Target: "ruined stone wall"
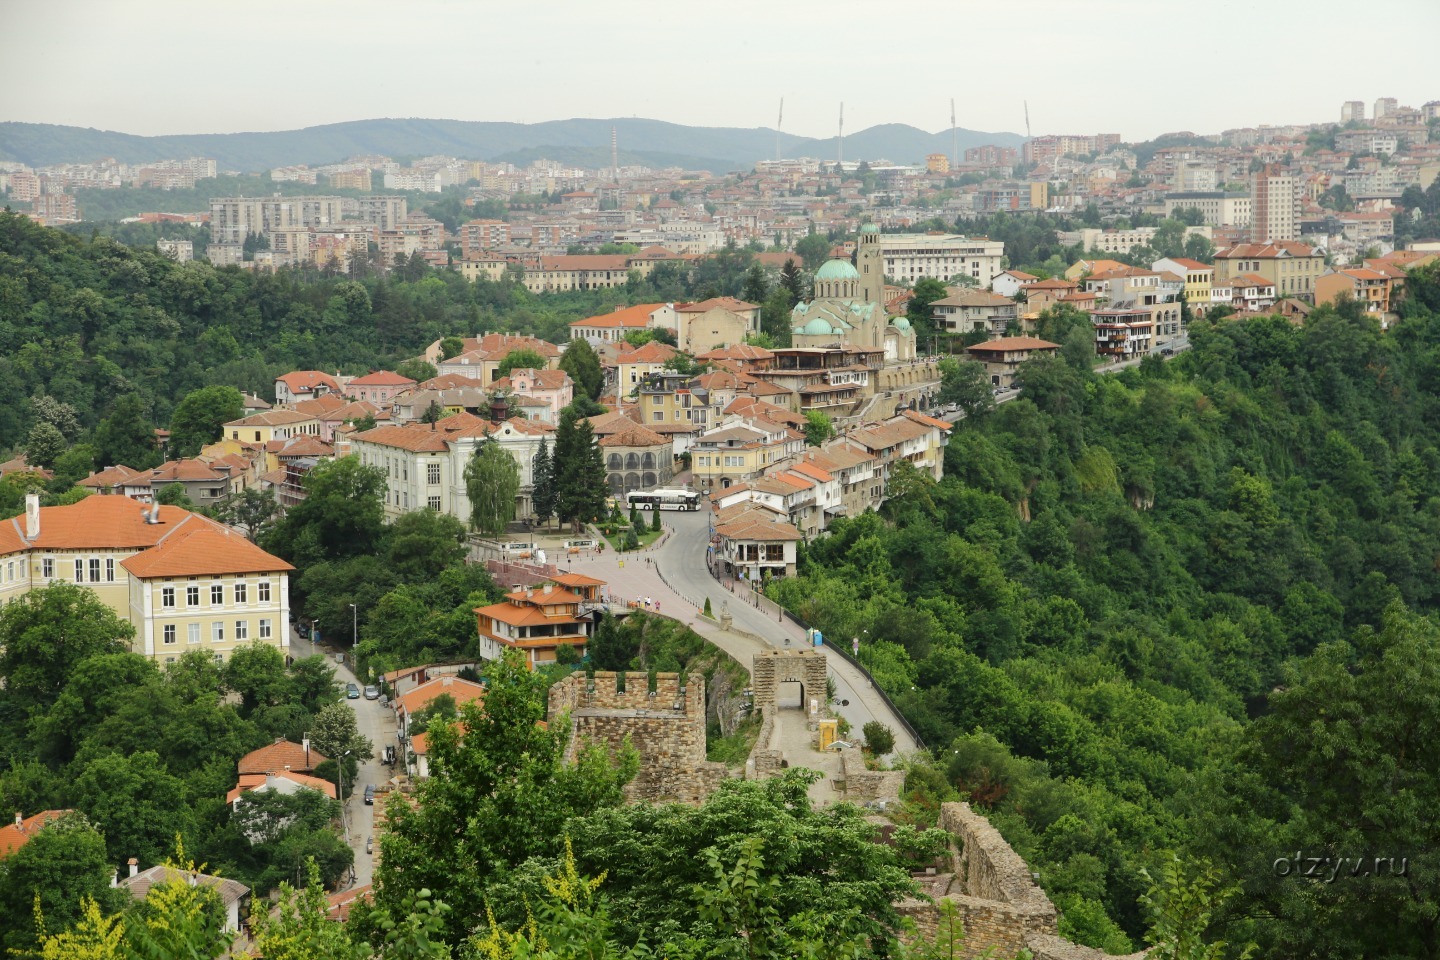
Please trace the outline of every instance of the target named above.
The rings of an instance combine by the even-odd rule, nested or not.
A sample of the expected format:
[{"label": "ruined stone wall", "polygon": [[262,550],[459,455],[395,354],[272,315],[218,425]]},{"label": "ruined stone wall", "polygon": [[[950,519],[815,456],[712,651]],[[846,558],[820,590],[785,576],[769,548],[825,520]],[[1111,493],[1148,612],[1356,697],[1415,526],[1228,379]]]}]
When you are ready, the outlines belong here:
[{"label": "ruined stone wall", "polygon": [[[900,912],[914,921],[916,939],[933,940],[939,930],[941,901],[953,905],[957,919],[964,924],[965,936],[960,956],[966,960],[980,957],[989,949],[998,957],[1012,957],[1023,949],[1030,951],[1035,960],[1100,960],[1109,956],[1101,951],[1075,944],[1058,936],[1058,910],[1034,881],[1028,866],[986,819],[964,803],[949,803],[942,805],[939,825],[955,837],[956,874],[944,896],[933,890],[935,902],[908,900],[898,905]],[[1111,960],[1144,960],[1145,952]]]},{"label": "ruined stone wall", "polygon": [[549,693],[549,715],[553,720],[566,713],[570,715],[571,735],[566,754],[567,761],[573,761],[584,743],[599,743],[618,751],[628,740],[640,755],[640,770],[625,791],[630,801],[701,803],[728,773],[723,764],[706,761],[705,684],[700,675],[658,674],[652,691],[646,672],[621,673],[597,672],[592,678],[578,672],[553,685]]},{"label": "ruined stone wall", "polygon": [[767,705],[758,708],[763,722],[746,766],[746,779],[761,779],[776,774],[782,767],[782,751],[772,747],[775,729],[775,706]]},{"label": "ruined stone wall", "polygon": [[845,800],[855,804],[863,804],[880,801],[898,803],[903,789],[905,776],[904,771],[874,771],[866,769],[863,751],[855,746],[840,749]]}]

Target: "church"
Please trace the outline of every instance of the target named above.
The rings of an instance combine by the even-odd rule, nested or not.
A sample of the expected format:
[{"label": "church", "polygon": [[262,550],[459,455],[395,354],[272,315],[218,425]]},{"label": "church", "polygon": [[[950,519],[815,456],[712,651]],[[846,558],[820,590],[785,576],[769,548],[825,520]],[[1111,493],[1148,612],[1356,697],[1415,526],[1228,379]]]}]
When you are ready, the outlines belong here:
[{"label": "church", "polygon": [[884,308],[884,273],[879,228],[874,224],[865,224],[860,228],[855,266],[845,259],[829,259],[815,274],[812,301],[798,303],[792,312],[792,345],[796,347],[829,347],[842,346],[883,348],[886,362],[910,361],[916,357],[915,335],[907,318],[901,317],[890,320]]}]

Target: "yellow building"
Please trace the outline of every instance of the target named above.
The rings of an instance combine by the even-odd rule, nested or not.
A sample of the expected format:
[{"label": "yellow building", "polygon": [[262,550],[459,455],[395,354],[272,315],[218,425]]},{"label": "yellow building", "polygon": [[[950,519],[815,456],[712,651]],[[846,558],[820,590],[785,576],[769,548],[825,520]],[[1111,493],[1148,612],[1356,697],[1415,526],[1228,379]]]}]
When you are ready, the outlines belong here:
[{"label": "yellow building", "polygon": [[272,644],[283,653],[288,652],[288,576],[293,567],[249,542],[244,536],[206,517],[172,506],[147,507],[124,496],[92,496],[70,505],[41,508],[37,496],[29,497],[24,515],[0,522],[0,602],[9,602],[33,590],[60,581],[85,586],[137,630],[131,649],[167,664],[189,650],[203,650],[223,662],[236,647],[256,641]]},{"label": "yellow building", "polygon": [[292,410],[275,409],[259,412],[223,425],[223,434],[225,438],[247,444],[264,444],[274,440],[287,440],[301,435],[320,436],[321,424],[317,417]]},{"label": "yellow building", "polygon": [[1316,282],[1326,269],[1323,255],[1312,247],[1296,241],[1277,241],[1272,243],[1239,244],[1216,253],[1213,280],[1217,284],[1238,279],[1245,275],[1259,276],[1275,285],[1278,298],[1297,297],[1313,301]]}]

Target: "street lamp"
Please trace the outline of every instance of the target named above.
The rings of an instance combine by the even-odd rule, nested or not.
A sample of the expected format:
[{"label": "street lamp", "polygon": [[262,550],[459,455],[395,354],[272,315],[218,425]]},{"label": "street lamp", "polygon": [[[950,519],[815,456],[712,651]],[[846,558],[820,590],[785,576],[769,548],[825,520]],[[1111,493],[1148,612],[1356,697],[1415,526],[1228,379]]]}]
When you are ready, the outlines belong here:
[{"label": "street lamp", "polygon": [[352,611],[352,668],[354,664],[355,652],[358,643],[358,611],[356,603],[349,604]]},{"label": "street lamp", "polygon": [[342,827],[348,845],[349,837],[344,794],[344,759],[352,755],[353,751],[346,750],[337,760],[339,791],[339,799],[341,807],[342,821]]}]

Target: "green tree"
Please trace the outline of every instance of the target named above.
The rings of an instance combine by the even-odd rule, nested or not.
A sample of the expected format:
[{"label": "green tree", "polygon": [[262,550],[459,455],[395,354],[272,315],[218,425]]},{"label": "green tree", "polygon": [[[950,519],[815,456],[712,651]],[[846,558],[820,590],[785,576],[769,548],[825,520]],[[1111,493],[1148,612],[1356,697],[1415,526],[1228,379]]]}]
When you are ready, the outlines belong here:
[{"label": "green tree", "polygon": [[833,437],[835,432],[832,422],[827,414],[819,410],[806,411],[804,432],[807,446],[820,446]]},{"label": "green tree", "polygon": [[604,382],[604,376],[598,357],[589,343],[582,338],[575,338],[570,341],[559,361],[559,368],[567,373],[574,383],[577,396],[582,394],[593,400],[598,399]]},{"label": "green tree", "polygon": [[513,457],[494,439],[488,437],[476,445],[474,452],[464,471],[467,494],[471,507],[470,524],[485,536],[493,538],[501,536],[515,516],[515,501],[520,485],[520,470]]},{"label": "green tree", "polygon": [[338,762],[345,753],[350,752],[357,762],[369,760],[374,751],[374,745],[359,732],[355,713],[346,702],[333,702],[321,707],[312,720],[310,737],[313,748],[323,755]]},{"label": "green tree", "polygon": [[556,502],[556,485],[555,465],[551,455],[547,437],[542,437],[539,448],[532,464],[533,489],[532,504],[535,520],[542,525],[547,524],[555,512]]},{"label": "green tree", "polygon": [[786,313],[799,302],[805,298],[804,281],[799,268],[793,258],[787,258],[781,270],[779,288],[785,291],[787,298]]},{"label": "green tree", "polygon": [[221,438],[223,424],[241,418],[244,412],[243,398],[239,390],[229,386],[213,385],[191,392],[178,404],[172,415],[170,425],[170,456],[178,459],[192,457],[199,453],[202,447]]},{"label": "green tree", "polygon": [[197,507],[188,495],[184,484],[179,482],[169,482],[158,486],[154,493],[154,501],[159,504],[174,506],[192,511]]},{"label": "green tree", "polygon": [[657,505],[651,512],[651,517],[650,528],[652,532],[658,533],[662,531],[662,523],[661,523],[659,507]]},{"label": "green tree", "polygon": [[818,233],[812,233],[803,238],[795,244],[794,252],[801,257],[806,269],[812,273],[820,268],[830,257],[832,245],[828,237]]},{"label": "green tree", "polygon": [[935,301],[945,298],[949,292],[941,281],[927,277],[916,281],[907,308],[907,316],[915,332],[918,343],[928,337],[935,328],[931,307]]},{"label": "green tree", "polygon": [[994,408],[994,397],[989,375],[984,364],[972,360],[947,357],[940,361],[941,385],[938,400],[943,404],[955,403],[964,411],[967,419],[979,417]]},{"label": "green tree", "polygon": [[279,504],[273,495],[254,487],[248,487],[238,492],[230,494],[214,506],[214,517],[221,522],[243,528],[250,542],[257,542],[266,535],[279,516],[280,512]]},{"label": "green tree", "polygon": [[746,273],[741,295],[742,300],[758,306],[765,302],[769,293],[769,286],[763,267],[757,262],[752,264]]},{"label": "green tree", "polygon": [[406,377],[420,384],[433,378],[438,374],[435,366],[424,360],[413,358],[404,361],[397,365],[394,372],[401,376]]},{"label": "green tree", "polygon": [[380,468],[362,465],[356,456],[347,456],[318,464],[307,473],[302,483],[306,491],[305,500],[289,509],[281,520],[274,525],[265,547],[303,568],[325,559],[371,555],[375,553],[384,530],[383,498],[387,488],[385,474]]},{"label": "green tree", "polygon": [[464,338],[456,336],[449,336],[441,339],[439,344],[440,360],[448,360],[461,354],[464,349]]},{"label": "green tree", "polygon": [[[1218,871],[1208,863],[1200,863],[1189,868],[1173,855],[1162,867],[1160,878],[1155,881],[1143,868],[1141,874],[1150,884],[1150,890],[1139,898],[1150,914],[1149,940],[1152,945],[1149,955],[1160,960],[1218,960],[1231,955],[1224,941],[1207,942],[1206,937],[1215,912],[1239,891],[1237,887],[1224,885]],[[1239,950],[1238,956],[1243,960],[1254,954],[1254,945]]]},{"label": "green tree", "polygon": [[89,761],[78,772],[70,788],[71,801],[104,835],[110,863],[122,863],[131,856],[147,867],[163,861],[175,844],[177,835],[193,837],[196,828],[183,781],[170,773],[165,763],[156,752],[147,751],[128,755],[106,754]]},{"label": "green tree", "polygon": [[514,369],[530,369],[543,370],[547,368],[548,362],[544,356],[532,349],[524,348],[510,351],[501,360],[497,367],[497,377],[507,377]]},{"label": "green tree", "polygon": [[[415,805],[394,802],[386,809],[390,827],[381,840],[382,856],[376,884],[376,906],[381,911],[404,912],[405,899],[427,889],[446,903],[464,904],[476,913],[489,899],[487,885],[532,857],[554,856],[561,852],[566,822],[622,803],[622,788],[634,775],[638,762],[632,750],[615,757],[605,747],[586,747],[573,764],[564,762],[565,726],[540,724],[547,714],[543,680],[512,653],[489,666],[486,700],[462,705],[460,724],[436,724],[429,731],[431,777],[418,786]],[[455,939],[477,918],[474,913],[446,921],[447,939]]]},{"label": "green tree", "polygon": [[56,461],[67,449],[68,445],[61,431],[52,423],[45,421],[39,421],[31,428],[27,437],[25,450],[27,462],[33,466],[49,468],[54,465]]},{"label": "green tree", "polygon": [[888,726],[878,721],[869,721],[862,726],[862,734],[866,745],[874,756],[879,757],[885,756],[894,750],[895,740],[893,732]]},{"label": "green tree", "polygon": [[28,920],[33,917],[37,900],[48,932],[68,930],[82,918],[85,898],[101,903],[109,912],[124,904],[109,885],[115,874],[115,865],[108,856],[103,836],[80,815],[71,813],[35,833],[23,846],[8,855],[0,872],[0,916],[8,921],[0,926],[0,942],[9,950],[28,950],[38,945],[37,930]]},{"label": "green tree", "polygon": [[312,859],[305,864],[307,881],[303,888],[297,889],[282,880],[274,905],[269,909],[251,910],[251,934],[260,955],[270,960],[361,960],[369,956],[369,951],[353,943],[344,924],[337,923],[327,917],[328,901],[320,870]]},{"label": "green tree", "polygon": [[33,589],[0,608],[0,676],[6,678],[0,701],[6,712],[19,717],[49,707],[59,695],[75,666],[89,657],[125,651],[135,628],[121,619],[90,590],[58,580],[45,588]]},{"label": "green tree", "polygon": [[73,442],[80,435],[80,425],[77,412],[74,406],[44,394],[38,394],[31,398],[31,408],[35,423],[48,423],[56,427],[68,442]]},{"label": "green tree", "polygon": [[96,449],[96,460],[103,466],[126,465],[138,470],[148,469],[159,463],[159,456],[155,441],[154,426],[147,415],[144,401],[138,393],[127,393],[116,400],[109,413],[95,428],[92,441]]},{"label": "green tree", "polygon": [[608,496],[608,489],[603,456],[594,436],[591,423],[567,409],[562,415],[557,431],[554,457],[556,498],[555,511],[560,522],[573,524],[575,532],[582,532],[584,524],[601,516]]}]

